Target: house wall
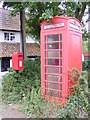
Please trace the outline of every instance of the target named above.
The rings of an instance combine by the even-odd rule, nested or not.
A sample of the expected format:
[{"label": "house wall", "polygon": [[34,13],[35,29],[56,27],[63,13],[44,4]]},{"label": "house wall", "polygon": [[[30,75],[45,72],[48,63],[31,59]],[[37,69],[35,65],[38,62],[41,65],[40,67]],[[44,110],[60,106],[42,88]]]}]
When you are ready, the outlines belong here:
[{"label": "house wall", "polygon": [[82,61],[84,61],[84,55],[82,53]]},{"label": "house wall", "polygon": [[1,71],[1,58],[0,60],[0,73]]},{"label": "house wall", "polygon": [[20,32],[15,32],[15,40],[16,42],[20,42]]},{"label": "house wall", "polygon": [[[5,42],[3,41],[8,42],[16,42],[20,43],[20,32],[7,31],[0,31],[0,42]],[[15,41],[8,41],[4,40],[4,33],[15,33]],[[26,38],[26,43],[35,43],[35,40],[36,39],[30,38],[32,37],[28,36]],[[37,44],[39,42],[37,41],[36,41]]]},{"label": "house wall", "polygon": [[88,21],[88,32],[90,32],[90,21]]},{"label": "house wall", "polygon": [[12,59],[10,59],[10,67],[12,67]]},{"label": "house wall", "polygon": [[36,43],[34,42],[38,43],[39,43],[39,42],[35,40],[36,39],[29,37],[31,36],[27,36],[26,38],[26,42],[29,43]]},{"label": "house wall", "polygon": [[0,42],[4,42],[3,35],[3,31],[0,31]]},{"label": "house wall", "polygon": [[[20,41],[20,32],[13,32],[13,31],[0,31],[0,42],[4,42],[5,41],[5,42],[10,42],[10,41],[6,41],[6,40],[4,40],[4,33],[15,33],[15,41],[13,41],[13,42],[19,42]],[[11,42],[12,42],[12,41]]]},{"label": "house wall", "polygon": [[90,56],[84,56],[84,61],[90,61]]}]

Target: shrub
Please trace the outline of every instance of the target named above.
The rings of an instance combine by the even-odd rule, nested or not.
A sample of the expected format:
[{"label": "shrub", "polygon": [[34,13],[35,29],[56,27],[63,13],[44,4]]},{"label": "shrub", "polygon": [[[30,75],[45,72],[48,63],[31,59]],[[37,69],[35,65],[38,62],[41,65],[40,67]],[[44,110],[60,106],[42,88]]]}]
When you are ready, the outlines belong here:
[{"label": "shrub", "polygon": [[[71,76],[69,82],[70,83],[69,87],[69,91],[73,91],[72,90],[74,91],[70,93],[72,94],[69,96],[67,96],[67,101],[64,107],[65,108],[60,109],[57,114],[59,116],[65,118],[77,118],[82,117],[83,114],[83,117],[88,117],[88,82],[87,77],[88,79],[87,74],[87,72],[85,72],[79,73],[78,70],[74,69],[72,69],[71,74]],[[76,83],[72,85],[71,83]],[[81,113],[82,115],[79,114]]]},{"label": "shrub", "polygon": [[47,101],[43,98],[41,96],[40,89],[37,94],[35,88],[34,90],[33,88],[30,96],[30,100],[29,101],[25,101],[24,110],[25,113],[30,117],[34,117],[38,118],[36,117],[43,118],[41,117],[48,118],[66,118],[64,119],[69,118],[67,119],[73,118],[77,118],[84,117],[84,118],[88,117],[88,85],[87,76],[87,72],[85,72],[79,73],[76,69],[72,69],[71,76],[69,82],[70,83],[72,82],[70,81],[77,83],[73,85],[70,84],[69,88],[70,92],[73,88],[73,91],[70,96],[66,96],[66,103],[65,103],[63,108],[62,105],[62,104],[57,103],[54,101],[51,102]]},{"label": "shrub", "polygon": [[[46,100],[46,99],[41,97],[40,84],[40,59],[37,59],[34,61],[28,59],[24,61],[24,70],[19,72],[19,78],[17,81],[18,74],[14,71],[10,72],[3,77],[3,85],[2,83],[3,90],[2,88],[3,94],[3,100],[7,101],[10,103],[14,101],[15,102],[19,102],[17,101],[23,102],[24,105],[23,110],[29,117],[48,118],[69,118],[78,118],[83,116],[79,114],[82,113],[84,117],[87,117],[88,115],[88,80],[87,71],[82,71],[84,72],[80,73],[75,69],[72,69],[71,74],[71,76],[69,82],[69,91],[72,91],[73,89],[73,92],[71,92],[70,96],[66,96],[66,102],[64,105],[64,107],[62,107],[62,104],[57,103],[54,101],[51,102],[47,101]],[[72,85],[71,82],[76,83]]]},{"label": "shrub", "polygon": [[90,66],[90,61],[83,61],[82,64],[82,71],[89,70]]},{"label": "shrub", "polygon": [[43,97],[41,97],[41,90],[37,91],[39,92],[37,93],[35,88],[33,88],[30,95],[30,100],[26,101],[28,100],[25,100],[24,105],[24,107],[20,109],[29,117],[36,118],[51,118],[55,117],[58,110],[58,108],[62,107],[62,105],[57,103],[53,101],[51,103],[48,99],[48,101]]},{"label": "shrub", "polygon": [[[9,102],[15,102],[23,100],[24,96],[25,97],[28,99],[29,99],[30,93],[32,89],[33,86],[38,92],[38,89],[40,89],[40,82],[41,84],[40,75],[40,58],[35,59],[37,60],[32,60],[28,59],[24,60],[24,69],[23,71],[19,71],[19,75],[18,77],[18,73],[17,72],[12,70],[11,68],[9,71],[9,73],[4,76],[2,80],[2,95],[4,101],[4,99],[7,100]],[[19,79],[17,78],[19,77]]]}]

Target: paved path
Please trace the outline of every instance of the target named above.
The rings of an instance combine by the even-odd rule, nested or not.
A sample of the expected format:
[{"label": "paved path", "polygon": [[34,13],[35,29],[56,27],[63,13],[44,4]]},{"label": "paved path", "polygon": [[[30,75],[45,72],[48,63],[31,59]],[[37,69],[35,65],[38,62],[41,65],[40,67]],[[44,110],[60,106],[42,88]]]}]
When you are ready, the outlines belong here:
[{"label": "paved path", "polygon": [[28,118],[24,115],[26,114],[21,113],[23,112],[18,111],[18,108],[21,106],[18,104],[14,104],[10,105],[5,111],[2,111],[2,118]]},{"label": "paved path", "polygon": [[6,72],[0,72],[0,88],[2,85],[2,81],[1,81],[3,74],[4,76],[7,72],[8,74],[8,71]]},{"label": "paved path", "polygon": [[3,75],[4,75],[8,72],[0,72],[0,120],[3,118],[28,118],[24,115],[26,114],[21,113],[23,112],[18,111],[18,109],[21,105],[15,104],[13,105],[14,104],[10,105],[9,106],[6,110],[4,110],[4,106],[2,104],[1,93],[2,81],[1,80]]}]

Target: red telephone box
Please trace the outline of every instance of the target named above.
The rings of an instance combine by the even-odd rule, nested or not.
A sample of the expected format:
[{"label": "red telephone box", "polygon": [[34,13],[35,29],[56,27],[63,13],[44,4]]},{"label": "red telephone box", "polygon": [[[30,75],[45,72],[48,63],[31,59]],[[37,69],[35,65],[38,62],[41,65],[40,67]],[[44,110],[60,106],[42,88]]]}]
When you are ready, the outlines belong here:
[{"label": "red telephone box", "polygon": [[15,70],[23,70],[23,53],[21,52],[15,52],[17,53],[13,53],[12,58],[12,69]]},{"label": "red telephone box", "polygon": [[68,71],[72,69],[73,68],[77,68],[80,72],[82,68],[82,40],[81,23],[76,18],[60,16],[55,16],[51,21],[51,25],[46,22],[46,20],[41,23],[41,94],[47,98],[56,100],[61,102],[66,100],[65,99],[65,98],[68,93],[68,79],[69,81]]}]

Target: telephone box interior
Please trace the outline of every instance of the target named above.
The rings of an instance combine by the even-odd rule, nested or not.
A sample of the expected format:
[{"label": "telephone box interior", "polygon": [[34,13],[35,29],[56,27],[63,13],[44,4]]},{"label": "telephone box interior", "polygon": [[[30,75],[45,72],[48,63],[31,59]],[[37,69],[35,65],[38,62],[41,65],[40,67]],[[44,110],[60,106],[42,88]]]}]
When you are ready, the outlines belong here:
[{"label": "telephone box interior", "polygon": [[69,81],[68,71],[72,69],[73,68],[77,68],[80,72],[82,68],[82,39],[81,24],[76,18],[60,16],[55,16],[51,21],[51,22],[49,25],[46,20],[41,23],[41,31],[40,35],[41,49],[41,94],[47,98],[51,99],[50,100],[54,99],[61,102],[65,100],[65,98],[68,93],[68,79]]}]

